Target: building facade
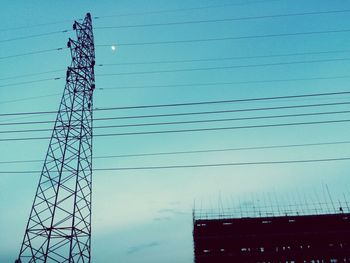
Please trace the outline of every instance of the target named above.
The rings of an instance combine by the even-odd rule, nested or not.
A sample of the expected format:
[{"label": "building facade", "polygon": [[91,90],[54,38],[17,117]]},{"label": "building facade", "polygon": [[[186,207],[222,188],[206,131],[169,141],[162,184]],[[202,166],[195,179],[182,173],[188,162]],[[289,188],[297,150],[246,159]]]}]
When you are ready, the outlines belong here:
[{"label": "building facade", "polygon": [[194,227],[193,231],[194,245],[195,263],[233,263],[237,262],[266,263],[278,262],[289,263],[307,263],[350,262],[350,213],[340,213],[336,214],[283,216],[271,217],[243,218],[199,219],[194,218]]}]

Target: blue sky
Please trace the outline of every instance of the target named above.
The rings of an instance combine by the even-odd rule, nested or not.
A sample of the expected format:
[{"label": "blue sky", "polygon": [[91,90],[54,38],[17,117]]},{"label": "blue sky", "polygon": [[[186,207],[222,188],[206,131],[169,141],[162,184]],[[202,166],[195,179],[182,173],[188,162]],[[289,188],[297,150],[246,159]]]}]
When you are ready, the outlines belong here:
[{"label": "blue sky", "polygon": [[[229,1],[160,1],[29,1],[7,1],[1,5],[0,57],[66,46],[68,37],[74,38],[73,31],[41,37],[5,42],[1,40],[42,33],[71,29],[73,20],[81,18],[88,12],[98,19],[93,20],[95,40],[96,48],[96,64],[106,64],[223,58],[333,51],[340,51],[335,53],[191,62],[96,66],[96,87],[94,102],[96,108],[156,104],[177,103],[347,91],[349,78],[332,78],[349,75],[350,32],[234,40],[146,45],[124,45],[134,43],[280,34],[350,29],[348,13],[297,16],[195,24],[111,29],[97,29],[103,27],[218,19],[350,9],[350,3],[344,0],[274,1],[233,0]],[[278,204],[313,203],[318,199],[328,202],[323,189],[328,186],[335,201],[349,195],[348,161],[339,162],[156,170],[142,170],[95,172],[93,186],[93,262],[140,262],[169,262],[184,263],[193,261],[192,226],[192,210],[194,206],[214,210],[220,207],[236,207],[239,203]],[[231,148],[343,141],[349,140],[349,123],[343,123],[201,132],[130,136],[98,137],[94,138],[94,156]],[[0,59],[0,113],[57,110],[65,79],[52,80],[65,74],[65,68],[71,63],[68,50]],[[94,168],[180,165],[214,163],[295,160],[350,157],[349,144],[322,146],[139,157],[100,159],[94,161]],[[38,180],[40,174],[0,174],[0,262],[12,262],[18,253]],[[95,118],[202,111],[209,111],[339,102],[347,102],[348,95],[330,97],[184,107],[110,111],[95,111]],[[298,122],[349,119],[349,114],[180,125],[165,127],[141,127],[105,129],[96,129],[95,134],[171,129],[223,127]],[[96,121],[95,126],[156,122],[182,121],[336,111],[347,111],[347,105],[316,108],[218,114],[214,116],[187,116],[129,120]],[[48,140],[0,142],[0,161],[43,159],[46,153]],[[328,62],[246,67],[226,69],[102,76],[106,74],[216,67],[285,63],[312,60],[333,60]],[[43,163],[0,164],[0,171],[40,170]],[[0,117],[0,122],[53,120],[53,115],[40,116]],[[42,125],[0,126],[0,131],[43,128],[53,128],[51,123]],[[32,133],[0,133],[0,138],[50,136],[50,132]],[[28,77],[3,78],[52,70],[57,72]],[[254,83],[241,83],[191,86],[190,84],[257,81]],[[315,80],[266,82],[270,80],[315,78]],[[11,84],[42,79],[51,80],[18,85]],[[178,10],[169,12],[147,13],[160,10]],[[110,45],[116,45],[116,51],[111,50]],[[181,85],[172,88],[166,85]]]}]

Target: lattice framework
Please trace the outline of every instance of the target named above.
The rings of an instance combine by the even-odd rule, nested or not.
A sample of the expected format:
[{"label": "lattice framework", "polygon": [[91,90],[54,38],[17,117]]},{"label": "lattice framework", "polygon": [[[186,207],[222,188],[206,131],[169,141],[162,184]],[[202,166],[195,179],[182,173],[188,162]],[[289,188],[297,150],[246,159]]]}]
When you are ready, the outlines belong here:
[{"label": "lattice framework", "polygon": [[85,18],[81,23],[75,22],[73,28],[76,32],[77,40],[69,39],[68,44],[71,53],[72,61],[67,70],[66,83],[41,174],[19,255],[18,262],[91,262],[91,208],[92,186],[92,147],[93,105],[93,91],[95,87],[94,67],[95,63],[95,54],[91,15],[87,14]]}]

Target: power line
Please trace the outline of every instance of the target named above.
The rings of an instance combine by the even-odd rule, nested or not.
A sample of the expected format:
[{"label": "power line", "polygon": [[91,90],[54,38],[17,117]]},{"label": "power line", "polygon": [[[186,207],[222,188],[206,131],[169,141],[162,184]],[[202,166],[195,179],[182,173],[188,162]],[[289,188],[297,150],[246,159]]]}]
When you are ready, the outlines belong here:
[{"label": "power line", "polygon": [[[243,3],[235,3],[220,5],[211,5],[199,7],[186,8],[182,8],[162,10],[158,10],[145,12],[131,13],[120,14],[110,15],[95,16],[94,19],[102,19],[114,17],[133,16],[145,15],[158,14],[175,12],[179,12],[195,10],[207,9],[212,8],[216,8],[232,6],[237,6],[251,4],[271,2],[279,1],[281,0],[262,0],[258,1],[247,1]],[[0,33],[2,31],[11,31],[25,29],[30,28],[41,27],[50,25],[54,25],[66,23],[70,23],[75,20],[73,19],[69,19],[71,20],[64,20],[49,22],[34,24],[30,25],[26,25],[14,27],[8,27],[0,29]],[[82,21],[82,19],[78,19],[77,21]]]},{"label": "power line", "polygon": [[[164,114],[142,115],[134,115],[114,117],[98,118],[93,120],[109,120],[123,119],[146,118],[168,117],[179,116],[199,115],[227,113],[238,112],[263,111],[270,110],[293,109],[298,108],[321,107],[326,106],[331,106],[346,105],[350,104],[350,102],[338,102],[334,103],[313,104],[285,106],[271,107],[255,108],[241,109],[229,110],[207,111],[196,112],[174,113]],[[1,123],[1,125],[9,125],[16,124],[18,123]],[[36,112],[38,114],[54,113],[56,112]],[[101,110],[115,110],[115,108],[107,108],[105,109],[98,109]],[[26,122],[26,124],[32,124],[38,122]],[[49,123],[47,122],[39,122],[42,123]],[[52,120],[48,122],[53,122]],[[22,124],[24,123],[19,123]]]},{"label": "power line", "polygon": [[334,120],[322,121],[306,122],[286,123],[274,124],[258,125],[240,126],[226,127],[204,128],[187,129],[171,130],[152,131],[138,132],[113,133],[105,134],[98,134],[94,137],[98,137],[121,136],[143,135],[160,134],[177,133],[198,132],[215,131],[230,130],[247,129],[258,128],[265,128],[280,127],[289,126],[312,125],[326,124],[335,123],[342,123],[349,122],[350,120],[346,119],[347,120]]},{"label": "power line", "polygon": [[[157,166],[151,166],[129,167],[120,167],[100,168],[96,168],[92,171],[114,171],[137,170],[150,170],[169,169],[173,169],[196,168],[218,167],[237,166],[244,166],[267,165],[287,164],[308,163],[330,162],[341,161],[349,161],[350,157],[341,157],[337,158],[314,159],[298,160],[292,160],[272,161],[250,162],[221,163],[212,163],[184,165],[179,165]],[[26,170],[28,171],[21,170],[23,171],[0,171],[1,174],[20,174],[39,173],[42,171]]]},{"label": "power line", "polygon": [[55,31],[43,33],[30,35],[17,37],[16,38],[12,38],[0,40],[0,43],[10,42],[20,40],[24,40],[28,39],[41,37],[46,36],[53,35],[57,34],[66,33],[73,30],[61,30],[59,31]]},{"label": "power line", "polygon": [[[172,85],[165,85],[143,86],[132,86],[126,87],[104,88],[99,88],[99,90],[126,89],[152,88],[156,88],[165,87],[163,88],[172,87],[177,87],[206,86],[221,85],[238,84],[261,83],[278,82],[291,81],[314,80],[340,79],[350,78],[350,76],[337,76],[333,77],[327,77],[311,78],[289,79],[272,80],[250,81],[226,82],[204,83],[195,83]],[[20,101],[30,100],[37,99],[45,97],[50,97],[59,95],[61,94],[55,93],[56,94],[51,94],[43,96],[36,96],[25,98],[12,100],[0,101],[0,103],[8,103]],[[45,79],[25,82],[17,83],[13,83],[13,86],[23,84],[39,82],[53,80],[58,80],[61,78],[57,77],[52,79]],[[31,122],[26,123],[18,123],[21,124],[31,124]],[[12,125],[11,123],[7,124],[0,124],[1,125]],[[49,121],[44,121],[42,123],[46,123]],[[6,86],[8,85],[3,85]]]},{"label": "power line", "polygon": [[[70,23],[75,20],[74,19],[70,20],[63,20],[51,22],[39,23],[38,24],[26,25],[14,27],[8,27],[0,29],[0,32],[8,31],[12,31],[25,29],[30,28],[41,27],[50,25],[54,25],[66,23]],[[80,19],[76,20],[78,21],[82,20]]]},{"label": "power line", "polygon": [[105,156],[101,156],[95,157],[95,159],[114,158],[137,157],[148,156],[171,155],[185,154],[204,153],[216,152],[237,151],[255,150],[270,149],[289,148],[300,147],[321,146],[330,145],[349,144],[350,142],[350,141],[336,141],[332,142],[309,143],[301,144],[293,144],[281,145],[259,146],[247,147],[231,148],[217,149],[195,150],[185,151],[163,152],[150,153],[130,154],[126,154]]},{"label": "power line", "polygon": [[[0,123],[2,123],[6,124],[6,121],[16,121],[26,119],[32,118],[37,116],[31,115],[26,115],[28,116],[18,117],[10,118],[2,119],[1,118]],[[12,122],[7,122],[10,123]]]},{"label": "power line", "polygon": [[[45,121],[35,121],[19,122],[15,122],[1,123],[0,121],[0,126],[4,126],[19,125],[25,125],[42,124],[46,124],[55,123],[55,121],[53,120],[47,120]],[[94,120],[96,120],[95,118]]]},{"label": "power line", "polygon": [[38,99],[52,97],[57,96],[62,94],[58,93],[55,94],[52,94],[40,96],[35,96],[18,99],[16,99],[0,101],[0,104],[12,103],[14,102],[25,101]]},{"label": "power line", "polygon": [[[129,72],[111,73],[97,74],[97,76],[104,76],[102,77],[111,76],[130,75],[145,74],[168,73],[184,72],[199,71],[214,70],[229,69],[240,68],[263,67],[272,66],[291,65],[298,64],[317,63],[336,62],[349,61],[350,58],[338,58],[336,59],[310,60],[288,62],[268,63],[259,64],[239,65],[224,66],[210,67],[197,68],[181,69],[159,70],[153,71],[149,71]],[[39,82],[43,82],[62,79],[64,77],[59,77],[49,78],[30,81],[13,83],[8,84],[0,85],[0,87],[13,86],[35,83]],[[100,66],[110,66],[110,64],[104,64],[100,64]],[[35,75],[44,74],[44,72],[40,73],[36,73]],[[9,77],[6,79],[15,78],[13,77]],[[24,77],[21,75],[17,77]],[[50,71],[53,72],[55,71]]]},{"label": "power line", "polygon": [[63,70],[53,70],[40,72],[25,74],[17,75],[8,77],[0,78],[0,80],[16,79],[25,77],[29,77],[41,75],[52,73],[63,72],[65,72],[65,69],[61,69]]},{"label": "power line", "polygon": [[246,1],[242,3],[234,3],[218,5],[211,5],[199,7],[183,8],[172,9],[160,10],[153,11],[139,12],[130,13],[122,14],[108,15],[100,16],[96,16],[93,18],[98,19],[102,19],[114,17],[136,16],[145,15],[149,15],[160,14],[178,12],[189,11],[207,9],[215,8],[219,8],[231,6],[240,6],[252,4],[258,4],[263,3],[281,1],[279,0],[259,0],[257,1]]},{"label": "power line", "polygon": [[[152,71],[127,72],[111,73],[97,74],[97,76],[104,76],[102,77],[111,76],[129,75],[146,74],[167,73],[186,72],[195,71],[218,70],[225,69],[244,68],[259,67],[276,66],[289,65],[300,64],[317,63],[336,62],[349,61],[350,58],[338,58],[336,59],[310,60],[288,62],[268,63],[259,64],[239,65],[224,66],[210,67],[197,68],[181,69],[160,70]],[[56,76],[58,77],[41,79],[31,81],[19,82],[1,85],[0,87],[15,86],[28,84],[48,81],[59,80],[63,78],[62,76]],[[55,72],[56,70],[51,71],[43,72],[32,74],[35,75],[39,75],[47,73]],[[27,76],[30,74],[25,75],[21,75],[12,77],[8,77],[5,79],[17,78]],[[111,64],[101,64],[98,66],[111,66]]]},{"label": "power line", "polygon": [[4,113],[0,114],[0,116],[12,116],[29,115],[37,115],[50,114],[54,114],[58,112],[56,111],[38,111],[36,112],[26,112],[10,113]]},{"label": "power line", "polygon": [[[300,16],[317,15],[333,14],[346,13],[350,12],[350,10],[330,10],[328,11],[305,12],[299,13],[280,14],[270,15],[254,16],[216,19],[197,20],[185,21],[171,22],[161,23],[139,24],[132,25],[110,26],[103,26],[95,27],[95,29],[116,29],[135,28],[152,27],[167,26],[182,25],[195,24],[210,23],[227,22],[247,20],[267,19],[272,18],[279,18]],[[72,31],[70,28],[65,30],[54,31],[37,34],[23,36],[1,40],[0,39],[0,43],[10,42],[19,40],[23,40],[53,35],[57,34],[66,33]]]},{"label": "power line", "polygon": [[217,119],[199,120],[183,121],[167,122],[145,123],[130,124],[116,125],[97,126],[93,128],[99,129],[114,128],[134,127],[147,126],[170,125],[188,124],[203,123],[221,122],[236,121],[248,120],[267,119],[285,118],[294,117],[317,116],[326,115],[343,114],[350,113],[350,111],[339,111],[335,112],[325,112],[309,113],[293,114],[281,115],[259,116],[249,117],[229,118]]},{"label": "power line", "polygon": [[[120,158],[141,157],[152,156],[175,155],[189,154],[206,153],[216,152],[239,151],[257,150],[270,149],[291,148],[302,147],[323,146],[330,145],[334,145],[349,144],[350,141],[335,141],[333,142],[307,143],[301,144],[274,145],[260,146],[243,147],[233,148],[211,149],[195,150],[181,151],[165,152],[161,152],[130,154],[109,155],[99,156],[93,157],[93,159],[101,159]],[[36,159],[38,160],[20,160],[0,161],[0,164],[28,163],[43,162],[43,160]]]},{"label": "power line", "polygon": [[[119,120],[126,119],[152,118],[167,117],[183,116],[200,115],[219,114],[237,112],[261,111],[269,110],[292,109],[297,108],[320,107],[327,106],[346,105],[350,104],[350,102],[342,102],[340,103],[313,104],[299,105],[285,106],[271,107],[255,108],[241,109],[227,110],[207,111],[193,112],[175,113],[163,114],[141,115],[133,115],[113,117],[95,118],[94,117],[94,121]],[[0,126],[19,125],[45,124],[55,123],[55,121],[30,121],[26,122],[18,122],[0,123]],[[347,111],[338,111],[339,113],[343,112],[344,113]],[[298,114],[293,114],[296,115]],[[246,117],[249,118],[251,117]]]},{"label": "power line", "polygon": [[[99,129],[120,128],[134,127],[155,126],[173,125],[186,124],[210,123],[217,122],[240,121],[245,120],[271,119],[284,118],[296,117],[317,116],[328,115],[343,114],[350,113],[350,111],[334,111],[332,112],[327,112],[307,113],[293,114],[279,115],[259,116],[247,117],[229,118],[217,119],[197,120],[183,121],[163,122],[147,123],[125,124],[113,125],[95,126],[94,129]],[[23,129],[19,130],[10,130],[0,131],[0,134],[11,133],[18,133],[37,132],[41,132],[52,131],[52,129]]]},{"label": "power line", "polygon": [[109,73],[99,74],[96,76],[110,76],[131,75],[144,74],[167,73],[181,72],[198,71],[214,70],[227,69],[243,68],[260,67],[272,66],[291,65],[300,64],[315,63],[336,62],[345,61],[349,61],[350,59],[350,58],[336,58],[338,59],[334,59],[312,60],[298,61],[288,62],[266,63],[260,64],[238,65],[225,66],[209,67],[196,68],[180,69],[161,70],[149,71],[124,72],[114,73]]},{"label": "power line", "polygon": [[[272,34],[258,35],[244,36],[211,38],[179,40],[156,41],[146,42],[121,43],[117,46],[137,46],[167,44],[192,43],[199,42],[224,41],[233,40],[248,39],[271,38],[277,37],[298,36],[306,35],[323,34],[343,33],[350,32],[350,29],[342,29],[338,30],[315,31],[303,32],[286,33]],[[63,50],[68,47],[61,47],[59,48],[33,51],[24,53],[10,55],[8,56],[0,57],[0,60],[24,56],[44,53]],[[97,47],[109,47],[113,44],[101,44],[99,45],[94,45]]]},{"label": "power line", "polygon": [[217,86],[221,85],[242,84],[251,84],[264,83],[285,82],[289,82],[320,80],[346,79],[350,78],[350,75],[344,75],[342,76],[320,77],[301,78],[281,79],[272,79],[262,80],[240,81],[223,82],[201,83],[195,83],[175,84],[153,85],[131,86],[127,86],[104,88],[97,88],[100,90],[104,90],[125,89],[131,89],[154,88],[165,88],[180,87],[184,87]]},{"label": "power line", "polygon": [[[171,107],[188,106],[203,105],[233,103],[251,101],[252,101],[275,100],[271,97],[271,99],[267,98],[267,99],[260,98],[254,99],[229,100],[215,101],[192,102],[186,103],[161,104],[146,105],[130,106],[118,107],[100,108],[95,109],[99,111],[120,110],[135,109],[156,108]],[[350,102],[338,102],[336,103],[332,103],[301,105],[286,106],[274,107],[261,108],[245,109],[240,109],[234,110],[238,112],[243,111],[267,110],[274,109],[284,109],[292,107],[292,108],[315,107],[322,106],[341,105],[345,105],[349,103]],[[284,99],[288,98],[292,98],[288,96],[286,96],[285,95]],[[0,116],[2,116],[1,113]],[[309,96],[312,97],[314,96]]]},{"label": "power line", "polygon": [[[200,115],[228,113],[237,112],[261,111],[270,110],[291,109],[297,108],[316,107],[328,106],[339,105],[344,105],[343,103],[339,104],[332,104],[326,103],[328,104],[319,104],[303,105],[289,106],[273,107],[255,108],[247,109],[229,110],[207,111],[196,112],[174,113],[164,114],[144,115],[140,115],[113,117],[98,118],[93,120],[102,120],[100,121],[107,120],[125,119],[150,118],[166,117],[183,116]],[[346,105],[350,104],[350,102],[345,103],[345,106]]]},{"label": "power line", "polygon": [[[153,45],[172,44],[187,43],[204,42],[219,41],[238,40],[249,39],[272,38],[278,37],[299,36],[307,35],[324,34],[345,33],[350,32],[350,29],[341,29],[337,30],[314,31],[303,32],[283,33],[257,35],[239,36],[220,37],[216,38],[191,39],[179,40],[156,41],[144,42],[138,42],[122,43],[116,45],[118,46],[138,46]],[[112,44],[100,44],[95,47],[108,47],[112,46]]]},{"label": "power line", "polygon": [[[131,109],[152,108],[175,107],[187,106],[206,105],[215,104],[236,103],[254,101],[278,100],[283,99],[291,99],[313,97],[331,96],[340,95],[345,95],[350,94],[350,91],[341,91],[337,92],[317,93],[306,94],[290,95],[281,96],[249,98],[226,100],[203,101],[197,102],[176,103],[162,104],[139,105],[131,106],[112,107],[100,108],[95,108],[94,111],[122,110]],[[0,116],[32,115],[52,114],[57,112],[55,111],[39,111],[35,112],[30,112],[8,113],[1,113]],[[337,105],[348,104],[348,102],[336,102],[338,103],[315,104],[311,106],[322,106]],[[280,106],[283,107],[311,107],[308,105],[294,105],[292,106]],[[263,108],[266,109],[272,109],[270,108]],[[237,110],[240,111],[241,109]],[[248,110],[244,109],[242,110]],[[253,109],[248,109],[249,110]]]},{"label": "power line", "polygon": [[[143,105],[129,106],[119,107],[99,108],[94,109],[98,111],[105,110],[114,110],[129,109],[152,108],[173,107],[186,106],[203,105],[212,104],[233,103],[242,102],[255,101],[272,100],[287,99],[298,98],[315,97],[326,96],[343,95],[350,94],[350,91],[341,91],[337,92],[333,92],[317,93],[306,94],[290,95],[282,96],[266,97],[246,98],[242,99],[224,100],[205,101],[195,102],[178,103],[160,104]],[[26,115],[37,114],[47,114],[56,113],[56,111],[38,111],[36,112],[31,112],[9,113],[4,113],[0,114],[0,116]],[[333,103],[329,104],[328,103],[325,105],[334,105]],[[334,104],[338,106],[338,103]],[[343,102],[339,104],[343,104]]]},{"label": "power line", "polygon": [[301,160],[296,160],[274,161],[251,162],[224,163],[206,164],[183,165],[158,166],[154,166],[132,167],[128,167],[106,168],[95,168],[94,171],[112,171],[133,170],[144,170],[167,169],[190,168],[199,168],[214,167],[233,166],[237,166],[260,165],[271,165],[278,164],[307,163],[324,162],[345,161],[349,161],[350,157],[342,157],[340,158],[315,159]]},{"label": "power line", "polygon": [[[323,121],[305,122],[283,123],[275,124],[257,125],[241,126],[225,127],[203,128],[188,129],[170,130],[153,131],[135,132],[110,133],[96,134],[95,133],[94,137],[100,137],[121,136],[129,136],[142,135],[163,134],[176,133],[199,132],[216,131],[231,130],[246,129],[261,128],[265,128],[282,127],[289,126],[312,125],[326,124],[337,123],[343,123],[350,122],[350,119],[345,119],[343,120],[331,120]],[[11,141],[23,141],[42,140],[46,140],[51,138],[49,137],[24,137],[20,138],[8,138],[0,139],[0,142]]]},{"label": "power line", "polygon": [[[287,53],[281,54],[272,54],[249,56],[222,57],[216,58],[189,59],[175,60],[151,61],[128,62],[114,63],[102,63],[95,65],[99,67],[112,66],[135,65],[162,64],[175,63],[173,64],[180,63],[198,62],[213,61],[217,61],[240,60],[244,59],[265,58],[281,57],[296,56],[308,55],[327,54],[334,54],[345,53],[350,52],[350,50],[332,50],[328,51],[308,52]],[[18,75],[2,78],[0,80],[16,79],[25,77],[29,77],[48,74],[50,73],[65,72],[65,69],[58,70],[54,70],[32,73]],[[243,65],[244,68],[249,65]],[[312,61],[312,63],[316,63],[316,61]],[[319,61],[322,62],[328,62],[326,61]],[[344,59],[343,57],[339,59]],[[309,61],[305,62],[306,63]]]},{"label": "power line", "polygon": [[53,81],[59,80],[63,78],[64,77],[55,77],[51,78],[39,79],[35,80],[27,81],[12,83],[1,85],[0,86],[1,87],[3,87],[16,86],[29,84],[42,82]]},{"label": "power line", "polygon": [[28,52],[17,54],[15,54],[7,56],[0,57],[0,61],[1,60],[12,58],[19,57],[30,55],[32,55],[46,53],[57,51],[60,51],[68,48],[64,47],[60,47],[58,48],[48,49],[44,50],[40,50]]},{"label": "power line", "polygon": [[350,10],[330,10],[328,11],[305,12],[299,13],[288,13],[284,14],[264,15],[256,16],[238,17],[218,19],[193,20],[187,21],[168,22],[162,23],[139,24],[130,25],[108,26],[99,26],[94,29],[122,29],[129,28],[127,29],[134,28],[154,27],[167,26],[181,25],[198,24],[207,23],[230,22],[235,21],[254,20],[261,19],[278,18],[313,15],[337,14],[342,13],[346,13],[350,12]]},{"label": "power line", "polygon": [[271,54],[260,55],[248,56],[236,56],[232,57],[210,58],[191,59],[173,60],[169,60],[147,61],[131,62],[109,63],[104,63],[98,64],[95,66],[108,66],[131,65],[135,65],[156,64],[179,63],[197,62],[214,61],[237,60],[245,59],[264,58],[278,57],[295,56],[309,55],[326,54],[334,54],[345,53],[350,52],[350,50],[331,50],[329,51],[325,51],[299,52],[293,53]]}]

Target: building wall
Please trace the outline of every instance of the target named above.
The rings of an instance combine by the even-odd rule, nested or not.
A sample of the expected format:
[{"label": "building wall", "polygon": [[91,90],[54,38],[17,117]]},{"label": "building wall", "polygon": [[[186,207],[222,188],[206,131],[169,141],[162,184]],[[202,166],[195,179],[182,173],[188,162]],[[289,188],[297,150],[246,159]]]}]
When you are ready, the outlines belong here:
[{"label": "building wall", "polygon": [[303,216],[289,216],[254,218],[228,219],[215,219],[211,220],[199,219],[194,219],[194,226],[193,235],[194,239],[195,263],[258,262],[345,262],[350,262],[350,214],[333,214],[331,215]]}]

